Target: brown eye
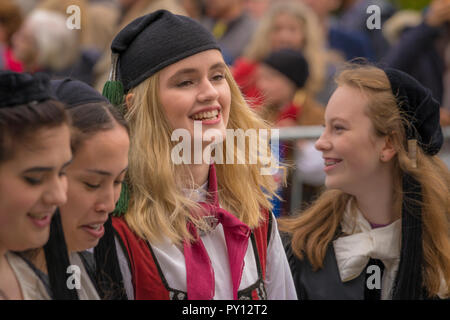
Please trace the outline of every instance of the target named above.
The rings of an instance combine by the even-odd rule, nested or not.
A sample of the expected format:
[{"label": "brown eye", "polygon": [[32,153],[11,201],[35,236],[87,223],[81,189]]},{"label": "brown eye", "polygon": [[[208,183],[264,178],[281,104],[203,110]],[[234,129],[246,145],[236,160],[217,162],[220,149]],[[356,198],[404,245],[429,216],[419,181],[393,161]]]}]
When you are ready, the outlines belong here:
[{"label": "brown eye", "polygon": [[100,184],[91,184],[87,182],[83,182],[88,188],[93,189],[98,189],[100,186]]},{"label": "brown eye", "polygon": [[42,183],[42,180],[30,177],[24,177],[25,180],[28,184],[33,186],[38,185]]}]

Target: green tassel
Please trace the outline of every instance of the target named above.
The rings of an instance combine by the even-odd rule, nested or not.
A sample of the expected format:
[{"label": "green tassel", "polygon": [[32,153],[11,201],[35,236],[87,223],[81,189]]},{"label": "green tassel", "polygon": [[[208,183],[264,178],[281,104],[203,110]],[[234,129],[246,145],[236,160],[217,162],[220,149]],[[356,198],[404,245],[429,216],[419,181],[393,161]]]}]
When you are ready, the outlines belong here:
[{"label": "green tassel", "polygon": [[105,84],[103,90],[102,95],[106,97],[111,103],[112,104],[116,106],[121,106],[123,103],[124,92],[123,85],[120,81],[116,80],[108,80]]},{"label": "green tassel", "polygon": [[130,199],[130,191],[127,183],[123,181],[122,186],[121,193],[118,201],[116,204],[115,210],[113,211],[113,215],[117,217],[123,216],[126,212],[127,212]]},{"label": "green tassel", "polygon": [[112,53],[111,60],[112,61],[110,74],[109,79],[105,84],[103,88],[102,95],[106,97],[110,102],[113,105],[118,108],[125,115],[123,103],[124,99],[124,88],[122,82],[118,80],[117,73],[119,54],[115,53]]}]

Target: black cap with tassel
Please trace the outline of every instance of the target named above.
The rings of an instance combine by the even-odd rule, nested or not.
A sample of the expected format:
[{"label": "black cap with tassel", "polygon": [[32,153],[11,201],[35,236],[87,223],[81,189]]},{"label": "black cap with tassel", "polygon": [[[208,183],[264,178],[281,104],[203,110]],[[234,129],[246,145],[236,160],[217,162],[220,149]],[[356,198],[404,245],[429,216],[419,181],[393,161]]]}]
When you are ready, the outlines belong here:
[{"label": "black cap with tassel", "polygon": [[[433,98],[431,92],[412,77],[405,73],[394,69],[385,68],[384,70],[389,80],[399,108],[406,116],[405,130],[408,142],[408,153],[414,167],[417,167],[416,158],[416,150],[417,146],[421,147],[425,154],[432,156],[438,153],[443,143],[443,136],[439,121],[440,117],[439,103]],[[422,216],[422,189],[420,183],[411,175],[403,172],[402,181],[403,192],[402,211],[402,241],[399,267],[394,285],[393,299],[422,299],[426,297],[422,274],[423,270]]]},{"label": "black cap with tassel", "polygon": [[[115,106],[125,113],[124,102],[124,94],[160,70],[176,62],[200,52],[213,49],[220,50],[220,47],[213,35],[198,22],[191,18],[185,16],[173,14],[166,10],[158,10],[134,20],[119,32],[113,40],[111,47],[112,53],[112,66],[110,76],[103,89],[103,95]],[[113,214],[120,215],[126,213],[130,197],[130,186],[124,182],[120,197]]]}]

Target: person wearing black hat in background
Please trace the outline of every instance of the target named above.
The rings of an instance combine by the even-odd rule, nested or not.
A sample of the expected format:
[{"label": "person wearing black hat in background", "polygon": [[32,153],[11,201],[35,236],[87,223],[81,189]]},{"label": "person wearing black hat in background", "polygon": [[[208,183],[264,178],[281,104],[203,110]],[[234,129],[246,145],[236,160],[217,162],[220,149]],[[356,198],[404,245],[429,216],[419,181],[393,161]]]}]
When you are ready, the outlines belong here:
[{"label": "person wearing black hat in background", "polygon": [[[301,51],[290,49],[283,49],[271,53],[262,63],[259,72],[256,85],[263,94],[263,104],[258,109],[260,116],[276,127],[288,127],[302,125],[321,125],[323,122],[324,108],[316,102],[310,96],[305,84],[309,78],[309,66]],[[302,180],[308,184],[301,186],[304,194],[303,201],[307,201],[318,192],[318,188],[323,184],[323,166],[320,153],[314,147],[314,141],[298,140],[294,147],[292,142],[283,142],[280,150],[283,161],[290,163],[297,162],[301,165],[296,169],[295,175],[289,174],[288,181],[296,178],[297,174],[302,174]],[[277,217],[289,213],[289,200],[291,192],[291,183],[280,190],[280,196],[287,201],[273,200],[275,206],[274,213]],[[299,148],[297,154],[293,152],[295,146]]]},{"label": "person wearing black hat in background", "polygon": [[27,250],[44,246],[49,237],[50,225],[59,220],[59,214],[55,214],[56,208],[65,203],[67,187],[66,168],[71,160],[69,119],[62,104],[52,98],[48,78],[42,74],[20,74],[8,71],[0,71],[0,299],[43,299],[48,298],[43,285],[20,256],[12,252]]},{"label": "person wearing black hat in background", "polygon": [[[187,154],[181,164],[173,157],[173,148],[178,144],[171,139],[173,132],[181,129],[190,135],[184,142],[200,143],[202,155],[208,146],[203,137],[206,130],[215,129],[217,142],[226,139],[225,130],[268,129],[264,122],[250,110],[225,63],[218,45],[213,36],[197,22],[187,17],[160,10],[137,19],[121,30],[112,43],[113,61],[111,80],[105,84],[104,94],[115,104],[122,106],[130,128],[130,155],[128,188],[124,189],[116,212],[123,217],[113,218],[113,225],[119,236],[129,267],[135,299],[187,299],[191,300],[230,299],[295,299],[296,295],[289,267],[271,210],[270,198],[275,195],[276,185],[272,176],[261,174],[264,165],[260,162],[251,165],[235,164],[224,164],[202,161],[197,165]],[[194,127],[200,124],[202,137],[196,138]],[[250,145],[244,149],[247,158],[256,145]],[[270,145],[259,145],[270,155]]]},{"label": "person wearing black hat in background", "polygon": [[[105,266],[100,258],[98,263],[94,263],[92,253],[85,250],[95,247],[104,233],[112,247],[110,251],[114,252],[114,237],[109,214],[113,211],[121,190],[121,184],[127,170],[129,139],[127,126],[120,112],[109,104],[108,100],[92,88],[82,82],[66,78],[62,80],[51,80],[52,95],[65,104],[72,122],[71,137],[72,162],[67,166],[65,175],[68,183],[66,203],[59,205],[60,225],[51,224],[50,237],[45,247],[28,252],[21,253],[22,258],[26,259],[30,268],[42,281],[45,287],[41,297],[55,300],[64,299],[97,300],[101,298],[110,299],[121,299],[126,297],[121,278],[114,275],[114,271],[120,276],[120,269],[117,256],[114,256],[116,263],[110,266]],[[68,279],[73,274],[66,270],[74,271],[74,266],[79,268],[78,279]],[[72,283],[74,287],[68,287],[67,283]],[[43,291],[41,287],[35,291]]]},{"label": "person wearing black hat in background", "polygon": [[279,222],[280,230],[288,233],[286,247],[299,299],[415,299],[448,298],[450,285],[449,191],[450,179],[448,168],[436,155],[443,143],[442,131],[439,123],[439,104],[433,99],[431,92],[410,76],[395,69],[381,69],[368,65],[355,65],[344,69],[337,78],[338,87],[328,103],[325,115],[325,129],[315,146],[322,152],[325,164],[327,189],[313,205],[299,216]]}]

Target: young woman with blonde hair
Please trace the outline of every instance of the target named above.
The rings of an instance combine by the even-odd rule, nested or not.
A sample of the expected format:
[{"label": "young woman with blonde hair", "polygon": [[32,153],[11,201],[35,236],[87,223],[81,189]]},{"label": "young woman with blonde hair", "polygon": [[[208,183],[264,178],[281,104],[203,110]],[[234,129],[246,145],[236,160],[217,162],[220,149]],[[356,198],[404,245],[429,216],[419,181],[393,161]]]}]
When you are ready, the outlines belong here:
[{"label": "young woman with blonde hair", "polygon": [[[264,164],[260,162],[253,164],[234,164],[196,160],[198,147],[203,155],[209,146],[203,136],[214,130],[215,144],[225,141],[227,130],[267,129],[266,125],[247,106],[224,61],[216,40],[199,24],[188,17],[175,15],[163,9],[134,20],[118,34],[112,44],[114,67],[111,75],[114,81],[105,85],[105,94],[120,103],[123,95],[111,87],[123,85],[126,95],[124,101],[125,117],[129,124],[131,138],[128,178],[129,201],[122,197],[119,208],[125,216],[112,220],[114,225],[127,260],[122,270],[127,290],[137,299],[296,299],[295,291],[287,262],[275,222],[272,218],[270,201],[276,187],[272,176],[260,174]],[[221,149],[215,148],[214,159],[235,154],[241,160],[247,161],[256,147],[252,144],[243,150],[228,147],[228,143]],[[183,136],[183,142],[194,146],[183,150],[183,161],[178,165],[175,136],[179,132],[187,133],[188,137]],[[267,144],[258,150],[267,151]]]},{"label": "young woman with blonde hair", "polygon": [[439,123],[439,105],[432,97],[430,92],[409,75],[394,69],[381,69],[368,65],[351,65],[340,73],[337,78],[338,87],[329,101],[325,115],[325,129],[315,146],[322,152],[325,164],[326,184],[327,189],[309,209],[295,217],[279,221],[280,229],[290,235],[290,240],[286,247],[299,299],[422,299],[449,296],[450,272],[449,202],[450,175],[445,165],[436,155],[443,143],[442,132]]}]

